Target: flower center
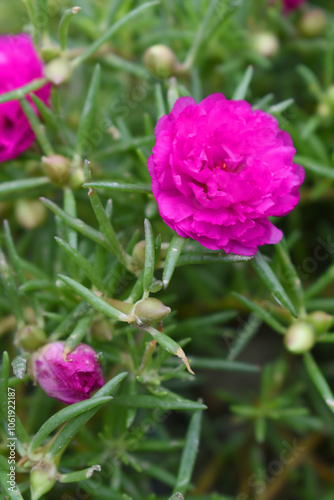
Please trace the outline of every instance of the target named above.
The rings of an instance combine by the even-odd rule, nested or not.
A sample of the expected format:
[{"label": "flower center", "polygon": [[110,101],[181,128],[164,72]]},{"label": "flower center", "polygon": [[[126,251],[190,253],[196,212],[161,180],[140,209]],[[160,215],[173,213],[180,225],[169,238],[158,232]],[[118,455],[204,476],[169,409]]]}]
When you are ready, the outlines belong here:
[{"label": "flower center", "polygon": [[246,165],[244,161],[239,161],[222,159],[215,162],[214,161],[213,171],[222,170],[233,173],[238,174],[244,169],[245,165]]}]

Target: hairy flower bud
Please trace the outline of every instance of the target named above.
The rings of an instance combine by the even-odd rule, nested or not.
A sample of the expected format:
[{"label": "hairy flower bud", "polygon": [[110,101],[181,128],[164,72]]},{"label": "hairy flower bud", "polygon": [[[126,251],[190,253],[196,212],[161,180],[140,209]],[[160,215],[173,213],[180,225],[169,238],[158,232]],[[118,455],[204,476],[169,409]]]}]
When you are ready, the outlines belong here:
[{"label": "hairy flower bud", "polygon": [[61,155],[55,154],[47,157],[43,155],[41,165],[43,170],[45,173],[56,186],[62,187],[66,184],[69,179],[70,175],[71,165],[71,161],[67,158]]},{"label": "hairy flower bud", "polygon": [[153,298],[146,298],[137,302],[134,307],[134,313],[137,325],[144,325],[156,323],[166,318],[170,313],[171,309],[163,304],[159,299]]},{"label": "hairy flower bud", "polygon": [[98,363],[95,351],[89,346],[81,343],[70,353],[64,358],[63,354],[65,342],[55,342],[46,345],[32,355],[30,366],[30,370],[34,378],[48,395],[65,403],[70,404],[78,402],[89,398],[91,393],[104,386],[104,381],[101,368]]},{"label": "hairy flower bud", "polygon": [[313,347],[315,340],[315,335],[314,328],[309,323],[300,321],[301,322],[297,322],[289,327],[285,335],[284,343],[289,351],[295,354],[300,354],[304,353],[308,351]]},{"label": "hairy flower bud", "polygon": [[54,59],[47,64],[45,68],[45,74],[48,79],[49,80],[56,85],[59,85],[63,83],[68,81],[71,77],[73,72],[73,67],[67,59],[63,57],[58,58]]},{"label": "hairy flower bud", "polygon": [[32,352],[44,345],[46,341],[46,336],[44,331],[36,325],[34,324],[32,325],[26,325],[18,330],[15,335],[15,342],[14,340],[15,345],[26,351]]},{"label": "hairy flower bud", "polygon": [[326,313],[322,311],[315,311],[307,315],[306,321],[311,324],[314,328],[316,334],[320,334],[326,333],[332,324],[333,322],[333,316]]}]

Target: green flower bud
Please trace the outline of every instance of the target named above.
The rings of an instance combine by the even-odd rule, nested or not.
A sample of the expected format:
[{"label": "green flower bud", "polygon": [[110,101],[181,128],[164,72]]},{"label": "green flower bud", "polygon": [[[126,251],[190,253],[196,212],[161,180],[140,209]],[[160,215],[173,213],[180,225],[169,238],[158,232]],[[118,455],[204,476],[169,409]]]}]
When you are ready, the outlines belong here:
[{"label": "green flower bud", "polygon": [[79,167],[78,166],[72,173],[70,179],[69,184],[72,189],[76,189],[81,187],[84,182],[84,173],[83,168]]},{"label": "green flower bud", "polygon": [[325,13],[322,9],[318,8],[314,8],[307,11],[301,18],[298,25],[298,29],[301,35],[308,37],[315,37],[319,36],[323,34],[327,23]]},{"label": "green flower bud", "polygon": [[322,311],[315,311],[311,313],[306,317],[306,321],[312,325],[314,327],[315,333],[320,335],[327,332],[333,322],[333,316],[326,313]]},{"label": "green flower bud", "polygon": [[178,75],[186,72],[186,70],[182,64],[178,61],[174,53],[168,46],[159,44],[149,47],[145,52],[143,58],[144,65],[146,66],[149,71],[159,78],[167,78],[173,75]]},{"label": "green flower bud", "polygon": [[330,105],[326,102],[325,101],[321,101],[318,105],[316,111],[318,115],[322,118],[326,120],[332,116],[332,113]]},{"label": "green flower bud", "polygon": [[163,304],[159,299],[153,298],[146,298],[137,302],[134,306],[134,312],[136,324],[140,326],[153,324],[161,321],[167,317],[170,313],[171,309]]},{"label": "green flower bud", "polygon": [[308,351],[313,347],[315,340],[315,334],[314,329],[311,324],[305,322],[299,321],[290,326],[286,332],[284,342],[287,349],[291,352],[295,354],[300,354],[304,353]]},{"label": "green flower bud", "polygon": [[139,266],[137,267],[143,268],[145,260],[145,242],[144,240],[138,242],[133,249],[132,254],[133,259],[134,257],[135,263]]},{"label": "green flower bud", "polygon": [[57,470],[55,465],[52,463],[47,463],[43,459],[31,469],[30,476],[31,500],[37,500],[43,496],[46,493],[52,489],[56,481]]},{"label": "green flower bud", "polygon": [[43,40],[40,50],[43,61],[47,63],[48,62],[56,58],[61,54],[61,50],[59,46],[53,43],[49,40],[45,40],[44,42]]},{"label": "green flower bud", "polygon": [[24,350],[30,352],[32,352],[36,350],[40,347],[45,344],[46,340],[46,336],[44,331],[36,325],[34,324],[32,325],[27,325],[20,329],[15,333],[15,339],[14,344]]},{"label": "green flower bud", "polygon": [[263,56],[269,58],[274,56],[278,53],[280,46],[279,40],[276,35],[270,32],[262,32],[254,36],[252,40],[252,46],[254,50]]},{"label": "green flower bud", "polygon": [[44,205],[38,200],[31,200],[21,199],[16,202],[15,207],[15,216],[17,221],[23,228],[28,229],[33,229],[41,225],[44,221],[46,219],[47,211]]},{"label": "green flower bud", "polygon": [[68,81],[71,77],[73,72],[73,67],[67,59],[63,57],[58,58],[54,59],[46,65],[45,70],[45,75],[48,79],[50,81],[56,85],[59,85],[63,83]]},{"label": "green flower bud", "polygon": [[67,184],[70,176],[71,166],[71,161],[67,158],[61,155],[56,154],[47,157],[43,156],[41,165],[43,170],[45,173],[56,186],[62,187]]},{"label": "green flower bud", "polygon": [[113,326],[109,320],[105,319],[99,319],[92,324],[91,329],[91,334],[94,339],[101,342],[111,341],[113,337]]},{"label": "green flower bud", "polygon": [[325,99],[328,105],[333,112],[334,110],[334,85],[332,85],[326,89]]}]

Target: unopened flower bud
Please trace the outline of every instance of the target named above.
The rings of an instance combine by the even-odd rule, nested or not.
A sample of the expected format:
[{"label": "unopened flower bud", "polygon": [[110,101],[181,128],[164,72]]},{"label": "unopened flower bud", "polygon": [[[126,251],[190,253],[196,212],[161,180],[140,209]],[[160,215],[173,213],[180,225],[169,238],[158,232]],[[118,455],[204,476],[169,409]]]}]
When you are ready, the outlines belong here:
[{"label": "unopened flower bud", "polygon": [[63,57],[58,58],[54,59],[48,63],[45,67],[45,75],[48,79],[50,81],[56,85],[59,85],[63,83],[68,81],[71,77],[73,72],[73,67],[67,59]]},{"label": "unopened flower bud", "polygon": [[332,324],[333,322],[333,316],[326,313],[322,311],[315,311],[311,313],[306,317],[306,321],[311,324],[314,328],[316,334],[320,334],[326,333]]},{"label": "unopened flower bud", "polygon": [[70,175],[71,165],[71,161],[67,158],[61,155],[56,154],[47,157],[43,155],[41,165],[43,170],[53,183],[62,188],[68,181]]},{"label": "unopened flower bud", "polygon": [[111,323],[111,322],[106,319],[99,319],[92,324],[91,330],[91,334],[94,339],[102,342],[111,341],[113,337],[112,332],[113,334],[113,327]]},{"label": "unopened flower bud", "polygon": [[145,242],[144,240],[138,242],[133,249],[132,253],[132,257],[133,257],[136,263],[139,267],[143,267],[144,266],[145,258]]},{"label": "unopened flower bud", "polygon": [[134,307],[134,313],[137,325],[151,324],[159,322],[166,318],[170,313],[171,309],[163,304],[159,299],[153,298],[152,297],[143,299],[137,302]]},{"label": "unopened flower bud", "polygon": [[42,460],[32,468],[30,474],[31,500],[37,500],[43,496],[46,493],[52,489],[56,481],[57,470],[55,464],[51,463],[48,463]]},{"label": "unopened flower bud", "polygon": [[83,168],[79,167],[78,166],[71,174],[69,184],[72,189],[76,189],[81,187],[84,182],[84,173]]},{"label": "unopened flower bud", "polygon": [[32,352],[35,351],[43,345],[45,344],[46,340],[46,335],[44,331],[36,325],[34,324],[32,325],[26,325],[18,330],[15,335],[15,340],[14,342],[16,346],[26,351]]},{"label": "unopened flower bud", "polygon": [[304,353],[308,351],[313,347],[315,340],[315,335],[314,328],[309,323],[305,322],[297,322],[290,326],[286,332],[284,342],[286,346],[289,351],[295,354],[300,354]]},{"label": "unopened flower bud", "polygon": [[314,8],[307,11],[301,18],[298,25],[299,32],[306,37],[315,37],[319,36],[323,34],[326,26],[326,16],[323,10],[319,8]]},{"label": "unopened flower bud", "polygon": [[104,385],[104,381],[101,368],[98,362],[96,352],[89,346],[81,343],[71,352],[64,358],[63,354],[65,342],[55,342],[46,345],[32,355],[30,362],[30,371],[33,377],[39,384],[48,396],[55,398],[65,403],[70,404],[88,399],[92,393]]},{"label": "unopened flower bud", "polygon": [[318,105],[316,110],[318,115],[322,118],[326,120],[331,117],[332,113],[331,109],[328,103],[324,101],[321,101]]},{"label": "unopened flower bud", "polygon": [[174,53],[167,45],[158,44],[150,47],[146,50],[143,57],[143,61],[148,70],[156,76],[160,78],[165,78],[185,72],[185,69],[181,63],[177,59]]},{"label": "unopened flower bud", "polygon": [[47,215],[47,211],[44,205],[38,200],[31,200],[21,199],[16,202],[15,207],[15,216],[17,221],[23,228],[28,229],[33,229],[41,225],[45,220]]},{"label": "unopened flower bud", "polygon": [[254,50],[263,56],[269,58],[274,56],[278,53],[280,45],[279,40],[276,35],[270,32],[262,32],[254,36],[252,42],[252,46]]},{"label": "unopened flower bud", "polygon": [[329,106],[332,111],[334,111],[334,85],[332,85],[328,87],[325,94],[325,99]]},{"label": "unopened flower bud", "polygon": [[59,46],[55,44],[48,40],[42,42],[42,47],[41,45],[40,51],[43,61],[47,63],[48,62],[56,58],[61,54],[61,50]]}]

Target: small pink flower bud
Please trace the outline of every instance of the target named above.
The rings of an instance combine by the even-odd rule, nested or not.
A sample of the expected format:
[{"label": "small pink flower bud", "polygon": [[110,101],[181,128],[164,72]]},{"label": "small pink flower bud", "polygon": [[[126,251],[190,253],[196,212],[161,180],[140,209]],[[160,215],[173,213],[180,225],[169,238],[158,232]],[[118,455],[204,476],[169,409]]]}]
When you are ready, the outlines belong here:
[{"label": "small pink flower bud", "polygon": [[289,327],[286,333],[284,341],[287,349],[291,352],[295,354],[300,354],[304,353],[308,351],[313,347],[315,340],[315,335],[314,328],[310,324],[306,322],[301,321],[295,323]]},{"label": "small pink flower bud", "polygon": [[96,352],[89,346],[81,343],[70,353],[69,352],[64,360],[63,353],[65,342],[61,341],[48,344],[32,355],[30,369],[33,377],[47,394],[49,396],[68,404],[75,403],[89,398],[91,393],[104,386],[104,381],[100,365],[98,364]]}]

